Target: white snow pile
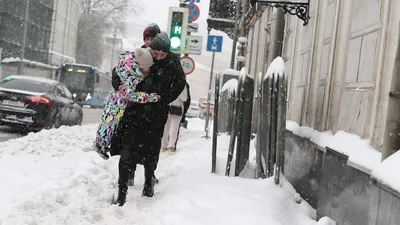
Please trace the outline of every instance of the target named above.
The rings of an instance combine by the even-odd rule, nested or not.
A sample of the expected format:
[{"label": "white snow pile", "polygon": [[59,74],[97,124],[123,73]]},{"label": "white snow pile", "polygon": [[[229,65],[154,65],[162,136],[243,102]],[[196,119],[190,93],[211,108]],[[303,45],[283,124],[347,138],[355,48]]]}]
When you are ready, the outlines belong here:
[{"label": "white snow pile", "polygon": [[283,76],[285,73],[285,64],[284,60],[280,57],[276,57],[271,63],[267,70],[266,76],[263,78],[265,79],[272,76],[274,74],[279,76]]},{"label": "white snow pile", "polygon": [[232,69],[227,69],[225,70],[224,70],[223,74],[234,75],[235,76],[239,76],[240,75],[240,71]]},{"label": "white snow pile", "polygon": [[230,93],[237,90],[238,84],[238,80],[236,79],[231,79],[227,81],[222,87],[220,92],[224,92],[226,89]]},{"label": "white snow pile", "polygon": [[0,221],[2,225],[26,225],[101,224],[125,225],[129,224],[152,225],[241,225],[245,224],[294,225],[330,225],[335,223],[325,217],[316,222],[316,213],[306,201],[301,201],[293,188],[283,177],[281,185],[275,185],[272,179],[259,180],[223,176],[225,167],[229,137],[223,135],[219,136],[217,167],[217,174],[211,174],[211,140],[203,139],[204,120],[189,120],[189,130],[182,129],[176,154],[161,153],[159,164],[156,173],[160,181],[155,187],[155,194],[153,198],[142,198],[141,191],[144,183],[142,166],[138,166],[136,173],[135,186],[129,188],[127,203],[122,207],[109,204],[112,196],[117,190],[118,164],[118,156],[105,161],[92,151],[88,151],[94,138],[97,125],[67,127],[30,134],[22,138],[0,143]]},{"label": "white snow pile", "polygon": [[358,136],[354,134],[352,134],[342,131],[338,131],[333,136],[332,131],[320,132],[308,127],[301,127],[295,122],[291,121],[287,121],[286,126],[287,129],[292,131],[295,134],[302,137],[310,138],[311,141],[322,147],[328,147],[341,153],[345,155],[349,156],[349,161],[360,166],[369,173],[379,166],[381,159],[381,153],[379,152],[369,145],[369,141]]},{"label": "white snow pile", "polygon": [[27,64],[39,66],[37,67],[43,67],[53,69],[57,69],[58,67],[53,66],[38,62],[25,59],[21,60],[18,56],[17,58],[12,57],[8,57],[10,58],[6,58],[1,61],[2,63],[6,63],[21,62],[21,61]]}]

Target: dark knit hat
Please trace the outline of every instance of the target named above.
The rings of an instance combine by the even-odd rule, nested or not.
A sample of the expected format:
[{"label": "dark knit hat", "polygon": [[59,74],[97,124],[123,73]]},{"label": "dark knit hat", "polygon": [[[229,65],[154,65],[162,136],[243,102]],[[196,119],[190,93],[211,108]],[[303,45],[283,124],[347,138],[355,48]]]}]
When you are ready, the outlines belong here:
[{"label": "dark knit hat", "polygon": [[144,41],[147,37],[151,37],[154,38],[157,34],[161,32],[161,31],[158,25],[154,23],[150,23],[152,24],[147,25],[143,32],[143,39]]},{"label": "dark knit hat", "polygon": [[170,42],[169,37],[166,32],[162,32],[158,34],[157,34],[155,38],[153,40],[150,46],[152,50],[161,51],[168,53],[170,50]]}]

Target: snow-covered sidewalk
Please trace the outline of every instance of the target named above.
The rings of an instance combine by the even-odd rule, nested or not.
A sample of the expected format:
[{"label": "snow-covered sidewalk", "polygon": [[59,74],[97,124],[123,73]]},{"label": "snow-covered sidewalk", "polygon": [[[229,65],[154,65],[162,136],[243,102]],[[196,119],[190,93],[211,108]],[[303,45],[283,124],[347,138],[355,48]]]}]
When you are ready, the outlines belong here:
[{"label": "snow-covered sidewalk", "polygon": [[217,166],[218,174],[211,174],[211,140],[202,139],[203,120],[190,120],[188,130],[182,129],[177,154],[162,153],[156,174],[161,182],[155,186],[155,196],[151,198],[141,198],[143,179],[143,169],[140,165],[136,174],[135,186],[130,188],[126,204],[122,208],[109,203],[112,196],[117,190],[118,157],[114,157],[106,161],[90,150],[97,125],[70,127],[62,127],[56,130],[47,130],[18,139],[0,143],[0,225],[32,225],[69,224],[73,225],[92,224],[125,225],[129,224],[170,225],[244,225],[276,224],[287,225],[326,225],[335,224],[327,218],[323,218],[317,223],[315,219],[315,211],[304,200],[298,205],[295,200],[299,198],[292,186],[284,178],[281,186],[276,186],[272,179],[260,180],[227,177],[223,176],[226,160],[229,137],[221,135],[219,139]]}]

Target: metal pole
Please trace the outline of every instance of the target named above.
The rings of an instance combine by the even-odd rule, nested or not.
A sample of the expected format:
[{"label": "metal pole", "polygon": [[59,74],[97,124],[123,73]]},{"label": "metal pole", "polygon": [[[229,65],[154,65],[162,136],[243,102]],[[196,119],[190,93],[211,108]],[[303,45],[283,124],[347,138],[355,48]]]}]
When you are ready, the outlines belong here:
[{"label": "metal pole", "polygon": [[389,157],[400,149],[400,114],[400,81],[398,77],[400,73],[400,48],[399,43],[400,45],[400,23],[399,28],[396,57],[393,70],[389,96],[387,115],[383,142],[382,161]]},{"label": "metal pole", "polygon": [[213,130],[212,149],[212,173],[215,173],[216,171],[216,164],[217,150],[217,146],[218,126],[218,122],[219,102],[219,85],[220,75],[218,74],[216,74],[215,84],[215,88],[214,107],[214,111]]},{"label": "metal pole", "polygon": [[61,64],[64,64],[64,60],[65,48],[65,40],[66,36],[65,38],[67,31],[67,25],[69,10],[69,0],[67,0],[67,5],[65,17],[64,27],[63,36],[62,53],[62,59]]},{"label": "metal pole", "polygon": [[0,81],[3,77],[2,70],[2,49],[0,46]]},{"label": "metal pole", "polygon": [[26,0],[26,4],[24,21],[23,28],[23,36],[21,50],[20,61],[17,73],[21,75],[24,73],[24,64],[23,60],[25,57],[25,51],[27,39],[27,29],[29,16],[29,12],[30,0]]},{"label": "metal pole", "polygon": [[[246,26],[245,21],[246,23],[246,17],[248,10],[249,4],[249,0],[242,0],[242,7],[241,22],[242,22],[240,26],[240,37],[245,37],[246,35],[246,29],[245,31]],[[245,48],[247,43],[243,43],[241,47],[241,56],[246,57],[246,51],[245,53],[246,48]],[[246,60],[243,62],[238,63],[239,65],[238,69],[239,71],[245,66]]]},{"label": "metal pole", "polygon": [[211,90],[212,80],[214,64],[215,56],[215,52],[213,52],[212,59],[211,69],[210,76],[208,92],[207,101],[207,111],[205,123],[205,130],[206,134],[205,138],[207,139],[209,138],[208,134],[209,130],[209,124],[210,110],[210,106]]},{"label": "metal pole", "polygon": [[114,29],[113,38],[113,45],[111,55],[110,67],[112,70],[113,66],[114,59],[115,45],[117,33],[115,32],[117,32],[117,28]]},{"label": "metal pole", "polygon": [[237,0],[236,3],[236,13],[235,18],[234,33],[232,49],[230,67],[232,69],[234,69],[235,60],[236,50],[238,38],[239,30],[240,12],[241,4],[241,0]]}]

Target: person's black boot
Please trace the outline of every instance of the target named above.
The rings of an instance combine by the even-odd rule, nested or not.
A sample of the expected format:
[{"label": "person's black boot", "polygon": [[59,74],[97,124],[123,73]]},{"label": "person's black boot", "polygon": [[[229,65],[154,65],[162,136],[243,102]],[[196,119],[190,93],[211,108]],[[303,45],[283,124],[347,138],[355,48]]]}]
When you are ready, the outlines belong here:
[{"label": "person's black boot", "polygon": [[127,189],[119,189],[118,194],[118,196],[116,200],[113,204],[117,205],[121,207],[122,206],[126,203]]},{"label": "person's black boot", "polygon": [[146,179],[142,193],[142,196],[151,197],[154,195],[154,187],[155,181],[153,176],[151,179]]}]

